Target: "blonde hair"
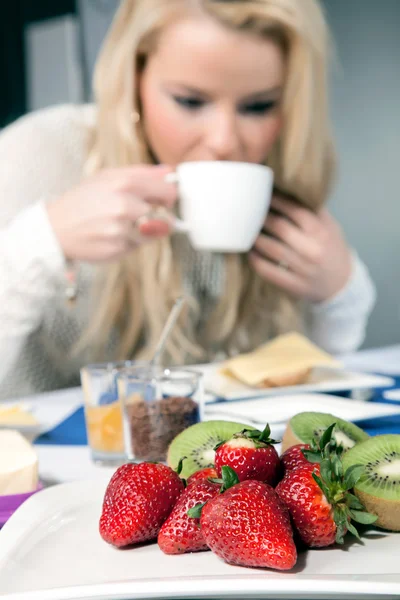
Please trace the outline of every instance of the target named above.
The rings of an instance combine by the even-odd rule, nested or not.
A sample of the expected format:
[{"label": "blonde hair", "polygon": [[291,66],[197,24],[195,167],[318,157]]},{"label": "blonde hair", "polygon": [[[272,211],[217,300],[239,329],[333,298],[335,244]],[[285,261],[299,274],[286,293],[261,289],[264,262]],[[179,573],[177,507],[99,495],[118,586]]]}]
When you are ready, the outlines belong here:
[{"label": "blonde hair", "polygon": [[[144,64],[146,57],[154,48],[159,31],[186,9],[197,8],[231,28],[275,40],[286,53],[287,71],[282,104],[283,128],[267,162],[274,170],[276,186],[281,192],[289,194],[311,209],[316,210],[325,202],[332,178],[334,163],[328,115],[327,84],[327,68],[329,45],[328,32],[318,0],[123,0],[105,42],[95,70],[94,88],[98,109],[98,118],[92,141],[87,165],[88,171],[94,172],[104,168],[153,161],[140,127],[135,131],[131,119],[132,111],[140,108],[135,83],[137,68]],[[100,274],[101,293],[97,294],[96,309],[85,338],[94,349],[104,349],[112,331],[119,331],[119,341],[115,358],[134,356],[146,357],[154,346],[174,299],[182,290],[179,257],[175,253],[170,239],[164,239],[141,247],[119,262],[102,268]],[[171,336],[167,350],[167,358],[172,364],[211,359],[217,347],[228,354],[249,349],[281,332],[301,327],[301,306],[290,295],[260,278],[248,265],[246,256],[226,255],[224,259],[224,288],[204,331],[197,336],[192,325],[201,308],[195,300],[190,303]]]}]

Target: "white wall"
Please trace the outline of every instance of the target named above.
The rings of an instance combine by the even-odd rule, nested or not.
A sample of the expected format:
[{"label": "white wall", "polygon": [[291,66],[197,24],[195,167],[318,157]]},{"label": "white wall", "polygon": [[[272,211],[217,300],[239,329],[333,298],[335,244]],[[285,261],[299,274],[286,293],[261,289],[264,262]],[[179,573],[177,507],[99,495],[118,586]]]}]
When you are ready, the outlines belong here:
[{"label": "white wall", "polygon": [[332,111],[339,154],[340,166],[338,185],[331,202],[331,210],[341,222],[349,239],[368,265],[378,289],[378,302],[369,325],[366,346],[373,346],[400,342],[400,179],[400,0],[323,0],[335,39],[339,63],[334,72],[332,95]]}]

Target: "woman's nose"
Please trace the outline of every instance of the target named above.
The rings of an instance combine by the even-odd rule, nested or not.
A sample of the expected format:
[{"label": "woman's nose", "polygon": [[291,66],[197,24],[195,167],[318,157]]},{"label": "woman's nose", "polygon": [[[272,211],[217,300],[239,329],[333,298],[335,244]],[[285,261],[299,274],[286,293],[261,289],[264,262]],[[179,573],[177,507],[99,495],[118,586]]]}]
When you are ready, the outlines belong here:
[{"label": "woman's nose", "polygon": [[206,140],[206,144],[209,151],[212,155],[214,160],[241,160],[241,147],[236,114],[230,111],[221,111],[214,116],[214,118],[207,123]]}]

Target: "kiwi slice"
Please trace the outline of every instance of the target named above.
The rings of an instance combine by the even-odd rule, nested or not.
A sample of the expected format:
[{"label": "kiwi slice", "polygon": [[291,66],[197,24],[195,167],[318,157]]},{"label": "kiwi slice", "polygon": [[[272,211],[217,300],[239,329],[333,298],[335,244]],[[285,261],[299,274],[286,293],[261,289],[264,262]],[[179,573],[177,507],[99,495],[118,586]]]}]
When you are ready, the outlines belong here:
[{"label": "kiwi slice", "polygon": [[301,412],[292,417],[288,423],[282,439],[282,452],[294,445],[302,443],[310,443],[314,437],[320,436],[332,423],[336,423],[333,435],[337,442],[347,449],[352,447],[356,444],[369,438],[368,434],[354,424],[339,418],[329,413],[309,412]]},{"label": "kiwi slice", "polygon": [[343,456],[343,467],[346,469],[354,465],[363,465],[365,469],[364,473],[354,486],[354,492],[364,506],[367,511],[379,517],[375,524],[381,528],[393,531],[400,531],[400,435],[388,434],[372,437],[348,450]]},{"label": "kiwi slice", "polygon": [[231,438],[233,434],[241,431],[244,429],[254,429],[253,427],[241,423],[219,420],[199,422],[189,427],[176,436],[172,441],[169,447],[167,457],[167,463],[171,468],[176,468],[181,458],[186,457],[184,461],[181,473],[181,477],[186,478],[198,470],[204,468],[214,466],[215,446],[220,443],[226,441]]}]

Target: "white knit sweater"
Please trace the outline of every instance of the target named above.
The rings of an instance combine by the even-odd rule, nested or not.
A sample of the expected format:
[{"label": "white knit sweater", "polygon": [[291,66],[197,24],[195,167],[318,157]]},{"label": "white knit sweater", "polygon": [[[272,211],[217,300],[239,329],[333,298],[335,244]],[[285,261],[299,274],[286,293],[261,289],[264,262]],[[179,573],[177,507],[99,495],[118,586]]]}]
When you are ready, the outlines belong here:
[{"label": "white knit sweater", "polygon": [[[90,308],[88,294],[95,270],[91,265],[82,265],[79,278],[79,293],[77,305],[72,311],[65,303],[65,266],[62,252],[48,220],[45,205],[79,182],[84,164],[88,132],[95,119],[95,108],[90,105],[82,106],[62,105],[30,114],[15,122],[0,134],[0,399],[39,392],[79,384],[79,367],[85,357],[70,358],[69,353],[88,321]],[[338,354],[356,349],[363,341],[367,320],[375,300],[375,290],[365,267],[354,253],[352,277],[346,287],[330,301],[309,306],[309,337],[329,352]]]}]

